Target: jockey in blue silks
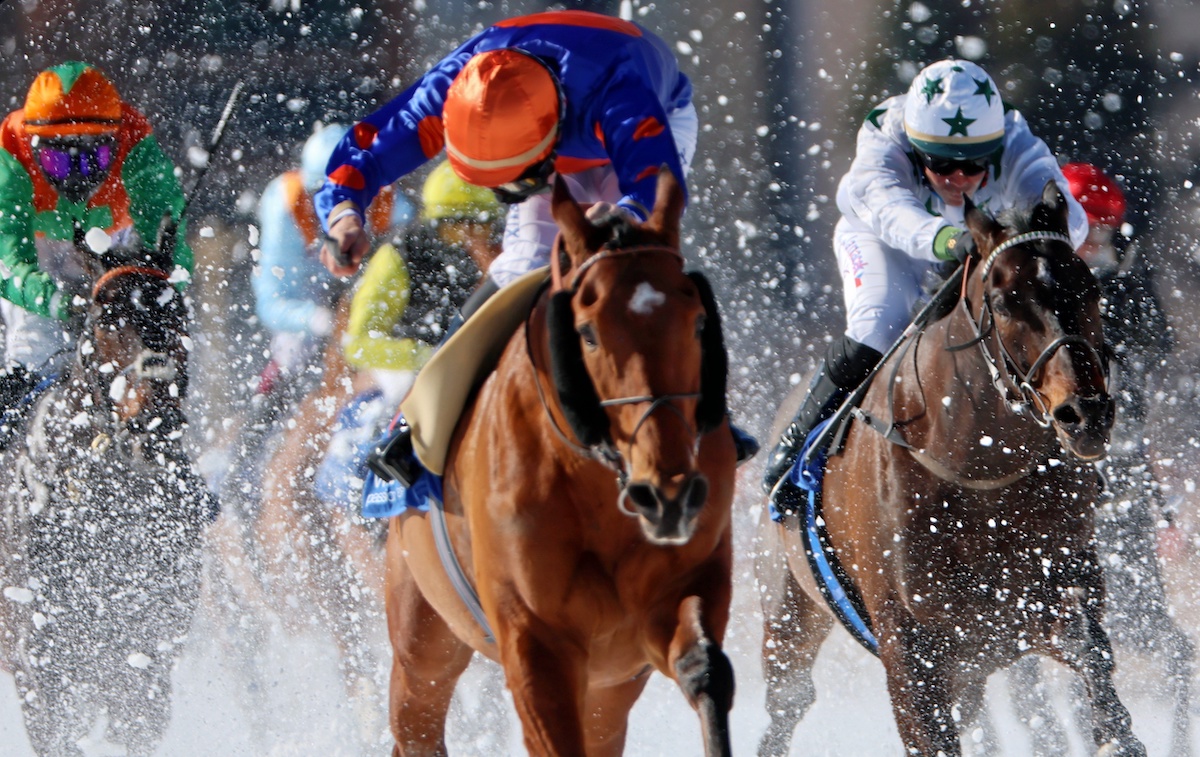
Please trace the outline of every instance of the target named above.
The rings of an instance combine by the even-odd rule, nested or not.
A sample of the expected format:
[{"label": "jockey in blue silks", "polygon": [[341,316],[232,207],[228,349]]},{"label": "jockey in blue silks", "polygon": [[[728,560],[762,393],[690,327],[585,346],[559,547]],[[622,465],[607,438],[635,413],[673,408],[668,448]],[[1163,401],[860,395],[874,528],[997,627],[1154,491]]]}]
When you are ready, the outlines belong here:
[{"label": "jockey in blue silks", "polygon": [[[556,231],[548,190],[553,180],[566,181],[576,202],[595,205],[592,215],[617,214],[644,221],[654,204],[658,173],[662,167],[685,179],[695,151],[698,127],[691,86],[665,41],[635,23],[590,12],[556,11],[512,18],[498,23],[466,41],[390,102],[358,123],[336,148],[315,205],[332,241],[322,258],[333,273],[346,276],[356,270],[368,248],[361,212],[380,189],[434,158],[444,149],[455,172],[468,183],[491,188],[508,205],[502,252],[489,267],[488,280],[462,309],[469,316],[488,296],[525,273],[547,265]],[[745,437],[739,439],[739,458],[751,456],[757,445]],[[397,460],[411,453],[401,426]]]}]

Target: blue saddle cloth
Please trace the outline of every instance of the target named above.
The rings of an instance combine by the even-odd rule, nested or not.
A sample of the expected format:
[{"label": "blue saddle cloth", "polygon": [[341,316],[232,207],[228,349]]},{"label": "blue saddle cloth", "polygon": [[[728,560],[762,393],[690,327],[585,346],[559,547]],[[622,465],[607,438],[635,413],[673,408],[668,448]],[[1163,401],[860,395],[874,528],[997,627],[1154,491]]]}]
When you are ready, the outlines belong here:
[{"label": "blue saddle cloth", "polygon": [[[859,606],[848,594],[843,582],[847,580],[840,567],[832,561],[825,547],[823,538],[824,522],[818,513],[825,469],[827,461],[827,447],[822,447],[809,452],[816,440],[833,419],[831,418],[820,423],[809,433],[793,467],[788,474],[792,483],[807,493],[806,504],[801,519],[807,558],[819,588],[837,617],[856,640],[869,651],[878,656],[878,643],[862,613]],[[772,500],[769,506],[771,519],[781,523],[788,515],[777,509]]]},{"label": "blue saddle cloth", "polygon": [[355,396],[339,412],[331,431],[330,442],[318,469],[314,483],[314,493],[326,504],[349,507],[361,490],[367,470],[366,459],[376,442],[380,426],[390,418],[392,410],[384,404],[383,393],[377,389],[370,389]]},{"label": "blue saddle cloth", "polygon": [[[412,487],[406,487],[401,481],[387,481],[378,477],[367,468],[363,485],[361,514],[365,518],[386,518],[401,514],[409,508],[428,513],[432,502],[442,502],[443,498],[442,477],[427,470],[422,467],[422,472]],[[392,425],[393,429],[401,415],[397,415]]]}]

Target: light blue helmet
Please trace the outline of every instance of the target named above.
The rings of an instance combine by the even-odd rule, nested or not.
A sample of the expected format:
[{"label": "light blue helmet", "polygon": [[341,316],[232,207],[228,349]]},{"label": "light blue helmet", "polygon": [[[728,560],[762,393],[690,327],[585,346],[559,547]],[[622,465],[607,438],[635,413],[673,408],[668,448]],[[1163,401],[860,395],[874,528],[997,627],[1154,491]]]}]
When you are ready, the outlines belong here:
[{"label": "light blue helmet", "polygon": [[322,125],[318,123],[314,128],[314,132],[305,143],[301,155],[301,176],[305,187],[310,193],[320,188],[326,176],[326,169],[330,158],[337,144],[349,130],[348,126],[337,124]]},{"label": "light blue helmet", "polygon": [[905,130],[911,144],[927,154],[953,159],[976,159],[991,155],[1003,145],[1005,126],[1004,107],[993,80],[982,68],[973,62],[951,59],[932,64],[921,71],[914,79],[908,93],[904,113]]}]

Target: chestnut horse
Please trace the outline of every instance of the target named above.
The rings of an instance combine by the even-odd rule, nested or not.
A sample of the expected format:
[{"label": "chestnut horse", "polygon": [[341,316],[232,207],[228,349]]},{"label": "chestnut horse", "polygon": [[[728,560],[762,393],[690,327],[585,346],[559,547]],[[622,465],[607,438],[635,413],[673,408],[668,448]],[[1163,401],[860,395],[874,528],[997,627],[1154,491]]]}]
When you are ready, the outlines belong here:
[{"label": "chestnut horse", "polygon": [[[959,732],[978,723],[987,676],[1030,653],[1045,654],[1074,669],[1084,679],[1093,714],[1092,737],[1103,754],[1144,755],[1113,685],[1113,657],[1101,620],[1104,590],[1093,541],[1093,514],[1100,487],[1092,462],[1104,456],[1113,418],[1113,402],[1107,390],[1107,350],[1102,336],[1097,283],[1067,237],[1067,203],[1052,182],[1031,212],[996,223],[968,202],[966,221],[980,253],[966,264],[962,296],[945,315],[908,338],[878,370],[879,378],[866,391],[840,454],[830,458],[824,475],[823,516],[829,544],[820,550],[835,559],[857,595],[884,669],[898,730],[908,755],[960,755]],[[760,745],[760,754],[787,754],[792,731],[814,700],[813,662],[834,621],[811,573],[800,530],[792,517],[768,530],[757,566],[764,596],[764,664],[771,724]]]},{"label": "chestnut horse", "polygon": [[623,752],[629,712],[655,669],[676,680],[700,717],[706,754],[729,754],[728,716],[733,694],[733,670],[721,647],[731,596],[731,510],[736,456],[725,416],[726,359],[715,302],[703,276],[685,273],[678,245],[683,196],[679,183],[663,169],[654,212],[644,225],[613,219],[593,226],[561,181],[554,186],[553,214],[561,232],[561,271],[549,295],[543,294],[458,423],[444,471],[444,513],[454,553],[476,592],[494,642],[461,599],[438,558],[429,514],[411,511],[392,520],[387,547],[387,611],[394,654],[390,714],[396,755],[444,754],[444,727],[452,692],[474,649],[502,664],[531,755],[611,755]]}]

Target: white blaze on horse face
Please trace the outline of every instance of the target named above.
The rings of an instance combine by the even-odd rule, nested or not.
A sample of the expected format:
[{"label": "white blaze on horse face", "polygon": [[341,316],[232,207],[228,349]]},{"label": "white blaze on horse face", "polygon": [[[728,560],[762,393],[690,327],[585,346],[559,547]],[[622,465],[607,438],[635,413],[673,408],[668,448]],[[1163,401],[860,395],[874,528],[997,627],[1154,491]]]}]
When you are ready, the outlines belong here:
[{"label": "white blaze on horse face", "polygon": [[633,313],[644,316],[650,314],[660,305],[664,303],[666,298],[664,294],[656,290],[648,282],[642,282],[636,287],[628,307]]}]

